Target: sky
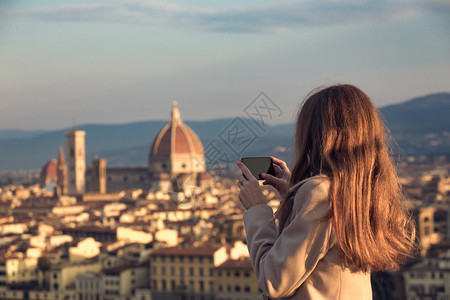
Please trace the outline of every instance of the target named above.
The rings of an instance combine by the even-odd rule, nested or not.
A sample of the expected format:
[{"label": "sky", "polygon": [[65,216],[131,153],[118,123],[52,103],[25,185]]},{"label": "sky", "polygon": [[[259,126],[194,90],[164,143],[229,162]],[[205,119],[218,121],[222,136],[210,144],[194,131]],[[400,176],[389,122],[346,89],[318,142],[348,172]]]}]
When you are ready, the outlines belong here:
[{"label": "sky", "polygon": [[96,1],[30,0],[18,1],[0,0],[0,129],[47,130],[60,129],[88,123],[124,123],[138,121],[169,119],[172,101],[177,100],[183,120],[204,120],[245,116],[245,109],[263,91],[283,112],[271,121],[275,124],[292,122],[302,100],[315,87],[337,83],[352,83],[370,95],[377,108],[427,94],[450,91],[450,0],[324,0],[272,1],[228,0],[216,1],[102,0]]}]

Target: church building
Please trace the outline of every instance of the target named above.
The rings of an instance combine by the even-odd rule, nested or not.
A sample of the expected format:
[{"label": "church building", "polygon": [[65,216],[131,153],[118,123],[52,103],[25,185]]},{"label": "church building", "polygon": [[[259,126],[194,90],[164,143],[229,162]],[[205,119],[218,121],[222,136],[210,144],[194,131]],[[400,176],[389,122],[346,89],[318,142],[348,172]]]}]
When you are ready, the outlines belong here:
[{"label": "church building", "polygon": [[[67,173],[60,170],[59,175],[67,178],[59,178],[57,191],[61,192],[66,191],[70,194],[82,194],[86,192],[105,193],[111,193],[133,189],[168,192],[182,192],[195,187],[207,187],[212,185],[212,178],[206,171],[205,161],[202,142],[193,130],[183,123],[175,100],[174,102],[169,122],[160,130],[150,146],[147,167],[127,167],[123,168],[113,167],[107,168],[105,159],[95,159],[90,167],[86,167],[85,154],[85,131],[73,130],[66,133],[66,141]],[[64,163],[64,159],[60,151],[59,165]]]}]

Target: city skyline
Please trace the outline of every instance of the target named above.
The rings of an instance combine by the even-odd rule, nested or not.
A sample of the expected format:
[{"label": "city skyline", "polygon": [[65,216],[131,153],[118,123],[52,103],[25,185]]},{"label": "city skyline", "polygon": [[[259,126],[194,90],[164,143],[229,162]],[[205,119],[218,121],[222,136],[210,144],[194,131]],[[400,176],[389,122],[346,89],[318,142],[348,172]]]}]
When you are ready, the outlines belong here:
[{"label": "city skyline", "polygon": [[186,120],[202,120],[240,116],[245,116],[244,108],[263,90],[285,113],[277,122],[290,123],[301,99],[315,87],[336,82],[348,82],[358,86],[368,93],[378,107],[433,93],[449,91],[448,80],[450,74],[449,3],[445,1],[392,1],[388,2],[344,1],[232,1],[212,3],[204,1],[186,3],[179,1],[86,1],[41,1],[26,2],[4,1],[0,4],[0,61],[3,71],[0,75],[1,120],[0,129],[50,130],[85,123],[123,123],[147,120],[163,120],[167,118],[167,110],[173,100],[178,100]]}]

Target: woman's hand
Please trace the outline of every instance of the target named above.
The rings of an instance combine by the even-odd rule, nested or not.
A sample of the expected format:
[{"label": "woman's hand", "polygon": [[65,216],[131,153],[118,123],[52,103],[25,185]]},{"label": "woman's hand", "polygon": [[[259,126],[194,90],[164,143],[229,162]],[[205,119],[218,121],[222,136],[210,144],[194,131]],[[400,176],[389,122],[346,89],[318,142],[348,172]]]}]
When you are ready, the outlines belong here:
[{"label": "woman's hand", "polygon": [[246,166],[241,162],[237,160],[237,164],[242,171],[245,176],[245,178],[242,174],[238,176],[238,187],[240,188],[239,199],[242,204],[247,211],[250,207],[261,204],[266,204],[266,197],[263,195],[262,190],[257,180]]},{"label": "woman's hand", "polygon": [[274,187],[280,194],[283,199],[287,192],[291,173],[285,162],[281,160],[274,157],[271,157],[274,164],[275,176],[266,173],[262,173],[261,176],[264,180],[263,185],[270,185]]}]

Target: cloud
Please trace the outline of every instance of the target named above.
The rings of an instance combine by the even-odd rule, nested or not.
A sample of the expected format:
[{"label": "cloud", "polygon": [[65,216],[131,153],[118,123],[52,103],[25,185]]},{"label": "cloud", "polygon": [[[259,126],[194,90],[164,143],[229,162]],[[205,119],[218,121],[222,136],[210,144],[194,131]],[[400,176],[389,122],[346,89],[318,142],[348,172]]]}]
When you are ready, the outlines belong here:
[{"label": "cloud", "polygon": [[428,14],[448,14],[450,10],[450,2],[445,0],[379,0],[375,1],[365,0],[318,0],[278,1],[274,4],[261,6],[217,7],[205,7],[182,5],[167,1],[151,0],[128,0],[126,1],[108,1],[104,3],[60,5],[55,6],[0,10],[0,14],[15,15],[35,18],[48,21],[108,22],[136,23],[157,27],[206,31],[244,32],[256,32],[289,31],[301,26],[329,26],[352,23],[373,22],[381,20],[392,20],[417,17]]}]

